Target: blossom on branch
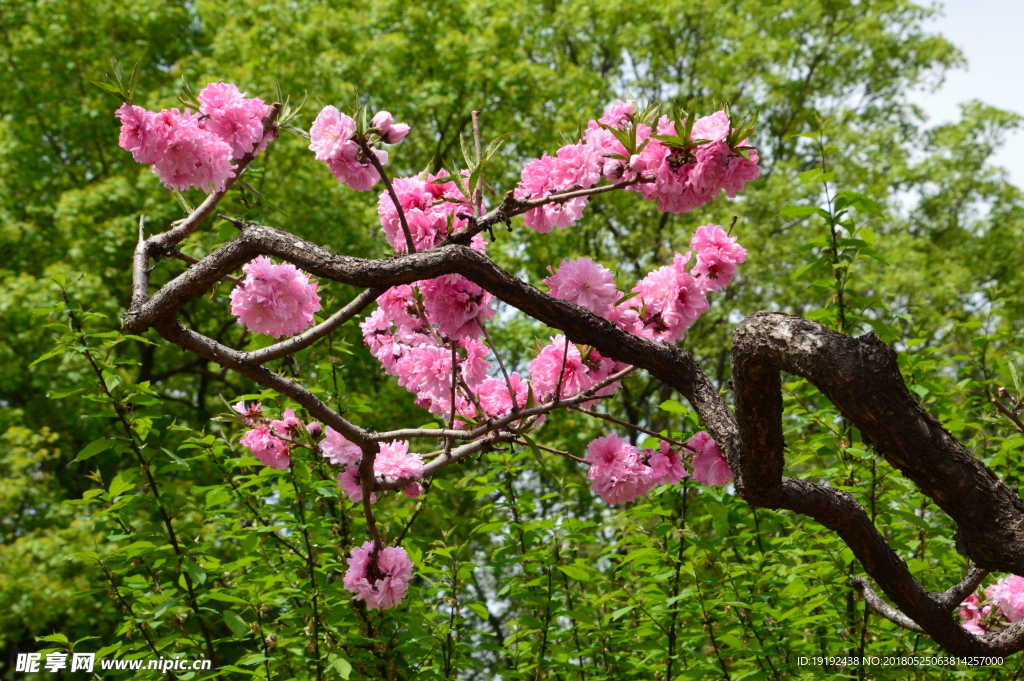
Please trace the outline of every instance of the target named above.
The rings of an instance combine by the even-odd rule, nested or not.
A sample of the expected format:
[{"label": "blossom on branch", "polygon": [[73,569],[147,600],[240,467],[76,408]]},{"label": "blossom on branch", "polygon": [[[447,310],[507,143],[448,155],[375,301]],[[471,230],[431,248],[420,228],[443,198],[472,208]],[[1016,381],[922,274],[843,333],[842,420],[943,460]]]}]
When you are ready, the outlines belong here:
[{"label": "blossom on branch", "polygon": [[691,451],[695,452],[692,462],[694,479],[706,485],[724,485],[733,480],[733,474],[726,460],[714,439],[704,431],[698,433],[689,440],[687,444]]},{"label": "blossom on branch", "polygon": [[655,471],[643,462],[636,448],[614,433],[594,440],[588,446],[585,461],[591,464],[587,478],[593,482],[590,488],[609,504],[617,504],[629,502],[646,493],[659,482]]},{"label": "blossom on branch", "polygon": [[410,125],[403,123],[393,123],[392,115],[387,111],[380,111],[371,119],[371,126],[379,129],[378,135],[383,143],[390,144],[397,144],[403,140],[410,130]]},{"label": "blossom on branch", "polygon": [[[313,151],[317,160],[324,162],[339,181],[358,191],[369,191],[380,179],[380,175],[363,150],[355,140],[356,124],[352,118],[332,106],[325,106],[318,115],[311,128],[309,149]],[[380,165],[387,164],[388,156],[386,151],[370,148]]]},{"label": "blossom on branch", "polygon": [[358,462],[362,453],[360,448],[329,426],[324,431],[324,437],[320,444],[320,449],[325,459],[334,465],[352,465]]},{"label": "blossom on branch", "polygon": [[290,263],[275,265],[267,256],[259,256],[242,267],[246,277],[242,284],[234,288],[230,295],[232,313],[251,331],[276,338],[295,335],[305,330],[314,320],[314,313],[320,310],[320,297],[316,294],[317,282],[310,283],[308,276]]},{"label": "blossom on branch", "polygon": [[355,594],[355,599],[365,601],[367,609],[389,609],[400,603],[406,595],[414,566],[403,547],[385,547],[374,553],[374,543],[368,540],[360,547],[353,547],[348,563],[349,566],[343,580],[344,587]]},{"label": "blossom on branch", "polygon": [[986,594],[992,601],[993,606],[1011,623],[1015,623],[1024,619],[1024,577],[1011,575],[1000,579],[986,590]]},{"label": "blossom on branch", "polygon": [[278,470],[288,470],[290,459],[287,445],[280,439],[272,434],[271,430],[268,426],[260,425],[246,432],[240,441],[240,444],[250,449],[255,457],[265,465]]},{"label": "blossom on branch", "polygon": [[615,286],[614,275],[610,270],[593,262],[590,258],[582,257],[574,260],[563,260],[557,272],[548,267],[551,276],[542,281],[550,287],[552,296],[578,305],[596,314],[601,315],[622,296]]},{"label": "blossom on branch", "polygon": [[227,180],[235,176],[235,169],[231,161],[264,149],[272,133],[264,134],[263,121],[270,108],[259,98],[247,98],[234,85],[225,83],[210,83],[199,94],[199,111],[168,109],[157,112],[149,112],[138,106],[124,104],[114,113],[121,121],[119,145],[131,153],[137,162],[152,165],[152,169],[168,189],[182,190],[197,188],[210,192],[224,190]]}]

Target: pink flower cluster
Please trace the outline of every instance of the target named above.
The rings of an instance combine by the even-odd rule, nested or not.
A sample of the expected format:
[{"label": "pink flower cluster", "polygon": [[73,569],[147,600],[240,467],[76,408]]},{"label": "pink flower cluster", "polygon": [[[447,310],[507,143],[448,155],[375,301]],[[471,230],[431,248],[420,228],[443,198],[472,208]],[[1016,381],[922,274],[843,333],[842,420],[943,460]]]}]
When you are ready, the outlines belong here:
[{"label": "pink flower cluster", "polygon": [[132,153],[136,162],[149,164],[167,188],[179,190],[198,188],[208,191],[222,191],[228,179],[235,175],[231,161],[264,149],[272,133],[264,134],[263,122],[269,108],[260,98],[247,98],[231,83],[210,83],[198,94],[199,111],[169,109],[153,112],[126,103],[117,110],[116,115],[121,121],[119,145]]},{"label": "pink flower cluster", "polygon": [[243,400],[231,407],[240,415],[242,423],[253,427],[241,437],[240,443],[252,451],[253,455],[265,465],[280,470],[287,470],[290,464],[289,445],[303,426],[292,409],[286,409],[280,419],[268,419],[262,410],[262,405],[258,403],[246,406]]},{"label": "pink flower cluster", "polygon": [[[403,493],[410,498],[417,498],[422,492],[422,486],[416,480],[422,478],[424,470],[423,458],[417,453],[409,453],[409,441],[394,441],[381,445],[374,461],[374,477],[392,480],[412,479],[403,489]],[[339,486],[353,502],[362,502],[363,496],[359,468],[362,452],[358,447],[328,426],[319,447],[325,459],[334,464],[344,466],[337,478]],[[371,503],[376,503],[376,495],[372,494]]]},{"label": "pink flower cluster", "polygon": [[[609,504],[625,503],[633,500],[661,484],[674,484],[688,476],[681,453],[662,440],[658,450],[646,449],[639,451],[627,441],[614,434],[592,440],[583,459],[590,464],[588,479],[592,481],[591,489]],[[732,473],[714,440],[701,431],[687,443],[686,455],[692,455],[693,478],[705,485],[723,485],[732,480]]]},{"label": "pink flower cluster", "polygon": [[[357,124],[349,115],[340,112],[335,106],[325,106],[318,115],[311,128],[309,149],[314,152],[316,160],[324,162],[339,181],[358,191],[369,191],[380,179],[379,172],[356,140]],[[408,124],[394,124],[390,113],[382,110],[373,117],[371,125],[379,130],[378,135],[382,142],[393,144],[400,142],[410,130]],[[369,151],[374,154],[376,161],[382,166],[388,162],[388,152],[369,146]]]},{"label": "pink flower cluster", "polygon": [[563,261],[557,271],[544,281],[550,288],[553,296],[576,304],[615,323],[622,328],[642,337],[658,341],[675,341],[681,339],[696,320],[710,308],[706,293],[724,288],[736,274],[739,264],[746,260],[746,251],[718,225],[708,224],[698,228],[691,240],[691,248],[697,253],[696,264],[687,271],[692,253],[675,254],[673,263],[650,272],[633,289],[634,296],[617,305],[614,303],[624,295],[616,289],[612,272],[586,258]]},{"label": "pink flower cluster", "polygon": [[960,614],[962,626],[973,634],[981,636],[1001,629],[1008,625],[1021,621],[1024,617],[1024,577],[1012,575],[1000,579],[993,585],[988,587],[985,593],[991,602],[983,605],[976,594],[972,594],[960,605]]},{"label": "pink flower cluster", "polygon": [[[727,139],[731,131],[729,118],[723,110],[699,119],[694,123],[689,141],[707,140],[686,150],[671,147],[652,137],[638,157],[630,159],[629,169],[645,176],[653,176],[654,182],[636,184],[628,189],[640,192],[647,200],[658,200],[658,210],[674,213],[688,212],[712,200],[723,190],[732,198],[747,184],[759,176],[759,158],[756,150],[747,149],[749,160],[728,144]],[[662,115],[657,126],[657,135],[678,137],[675,122]],[[746,147],[749,141],[743,140],[736,147]]]},{"label": "pink flower cluster", "polygon": [[389,609],[400,603],[407,593],[414,566],[403,547],[385,547],[374,553],[374,543],[368,540],[363,546],[354,547],[348,561],[349,566],[343,580],[344,587],[355,594],[356,600],[364,600],[368,609]]},{"label": "pink flower cluster", "polygon": [[732,481],[733,474],[726,459],[720,450],[716,441],[705,432],[699,432],[688,441],[687,445],[693,453],[692,465],[694,479],[706,485],[725,485]]},{"label": "pink flower cluster", "polygon": [[[411,233],[417,251],[427,250],[438,244],[452,232],[465,226],[466,220],[455,215],[459,212],[469,211],[468,200],[455,182],[436,182],[449,176],[446,171],[442,170],[437,174],[394,179],[393,186]],[[399,253],[406,251],[407,247],[398,212],[389,192],[381,193],[378,202],[378,215],[388,243]],[[472,247],[483,251],[484,243],[481,235],[476,235]]]},{"label": "pink flower cluster", "polygon": [[579,305],[597,315],[605,315],[609,309],[623,295],[616,289],[613,272],[604,267],[595,263],[589,258],[582,257],[574,260],[563,260],[557,272],[548,267],[551,276],[542,281],[549,286],[551,296]]},{"label": "pink flower cluster", "polygon": [[690,273],[698,279],[702,288],[706,291],[719,291],[729,284],[737,273],[738,265],[746,261],[747,251],[737,243],[737,239],[728,235],[720,225],[708,224],[697,228],[691,240],[690,246],[697,255],[697,262]]},{"label": "pink flower cluster", "polygon": [[675,484],[688,475],[679,454],[663,441],[659,450],[646,450],[642,452],[615,433],[593,440],[588,446],[587,454],[583,459],[591,464],[587,479],[592,481],[591,489],[609,504],[628,503],[661,484]]},{"label": "pink flower cluster", "polygon": [[[543,199],[556,194],[591,188],[604,177],[611,182],[636,181],[625,189],[639,192],[646,200],[657,200],[659,210],[675,213],[690,211],[714,199],[722,189],[731,197],[759,175],[757,150],[732,148],[728,142],[731,126],[727,115],[723,110],[695,121],[689,140],[671,146],[651,135],[678,138],[675,122],[663,115],[658,122],[656,133],[647,125],[635,120],[633,101],[618,101],[597,121],[589,121],[584,137],[577,143],[564,146],[552,157],[545,155],[528,163],[524,168],[514,195],[518,198]],[[524,217],[527,226],[541,233],[549,233],[554,226],[565,228],[579,220],[590,197],[583,196],[554,201],[529,210]],[[631,132],[636,138],[638,153],[631,153],[609,128]],[[736,147],[748,147],[745,139]]]},{"label": "pink flower cluster", "polygon": [[317,282],[310,283],[308,276],[289,263],[275,265],[267,256],[259,256],[242,268],[246,276],[242,284],[234,288],[230,295],[232,312],[250,331],[275,337],[295,335],[303,331],[314,321],[314,313],[320,310],[320,297],[316,294]]},{"label": "pink flower cluster", "polygon": [[[541,349],[537,356],[529,365],[530,374],[535,396],[541,402],[554,398],[558,391],[558,399],[564,399],[576,396],[603,381],[613,374],[625,368],[623,364],[604,357],[592,348],[587,348],[583,351],[575,344],[568,341],[564,334],[551,338],[551,342]],[[621,384],[614,383],[596,392],[596,395],[606,395],[614,393]],[[559,387],[559,376],[561,372],[561,384]]]}]

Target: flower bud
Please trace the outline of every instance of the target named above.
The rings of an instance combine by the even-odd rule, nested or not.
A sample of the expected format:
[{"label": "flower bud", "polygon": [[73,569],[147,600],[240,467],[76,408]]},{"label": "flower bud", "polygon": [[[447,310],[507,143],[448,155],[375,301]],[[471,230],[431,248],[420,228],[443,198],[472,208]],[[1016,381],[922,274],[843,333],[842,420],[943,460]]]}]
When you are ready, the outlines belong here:
[{"label": "flower bud", "polygon": [[380,128],[383,134],[391,128],[393,119],[391,114],[387,111],[380,111],[375,114],[371,120],[371,126],[373,127]]},{"label": "flower bud", "polygon": [[317,422],[311,422],[306,425],[306,431],[315,438],[320,436],[323,430],[321,424]]}]

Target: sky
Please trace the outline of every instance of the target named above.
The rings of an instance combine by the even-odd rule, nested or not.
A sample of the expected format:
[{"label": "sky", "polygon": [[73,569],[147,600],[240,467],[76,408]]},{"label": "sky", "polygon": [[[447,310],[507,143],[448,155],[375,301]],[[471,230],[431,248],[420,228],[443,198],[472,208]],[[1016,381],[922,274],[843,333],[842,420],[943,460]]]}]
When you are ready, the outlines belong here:
[{"label": "sky", "polygon": [[[925,24],[930,32],[942,34],[962,51],[968,63],[966,68],[950,71],[943,86],[935,93],[913,92],[910,96],[912,101],[922,107],[929,117],[928,126],[959,120],[959,104],[976,98],[988,104],[1024,115],[1024,36],[1019,29],[1024,23],[1024,0],[945,0],[941,16]],[[993,162],[1006,168],[1017,186],[1024,187],[1024,132],[1018,131],[1007,137],[1004,147],[994,157]],[[918,0],[918,4],[928,6],[928,0]]]}]

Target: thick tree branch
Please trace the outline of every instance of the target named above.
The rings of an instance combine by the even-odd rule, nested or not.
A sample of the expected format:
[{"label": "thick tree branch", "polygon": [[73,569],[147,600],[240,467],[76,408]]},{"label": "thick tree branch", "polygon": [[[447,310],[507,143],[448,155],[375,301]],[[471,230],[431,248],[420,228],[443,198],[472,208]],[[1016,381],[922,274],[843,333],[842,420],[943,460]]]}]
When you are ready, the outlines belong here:
[{"label": "thick tree branch", "polygon": [[[854,496],[819,483],[783,477],[784,451],[780,370],[805,377],[817,386],[861,432],[864,439],[948,513],[958,525],[958,548],[982,568],[1024,574],[1024,503],[913,398],[901,378],[894,351],[872,335],[856,340],[813,322],[777,313],[757,313],[737,327],[733,350],[736,415],[727,407],[722,395],[687,352],[677,346],[643,340],[570,303],[553,298],[498,267],[484,255],[463,246],[450,245],[381,260],[364,260],[335,254],[280,230],[258,225],[245,225],[242,234],[166,285],[148,301],[134,301],[125,318],[125,328],[137,333],[154,324],[166,338],[295,398],[313,414],[364,447],[376,438],[341,419],[313,396],[296,383],[241,361],[240,353],[218,346],[171,320],[182,305],[200,296],[223,277],[260,253],[282,258],[317,276],[362,287],[394,286],[453,273],[467,277],[506,303],[563,332],[573,342],[592,346],[603,355],[644,369],[678,391],[690,402],[729,460],[740,495],[752,504],[804,513],[839,534],[897,607],[948,651],[960,655],[1006,655],[1024,648],[1024,624],[984,637],[976,637],[960,627],[950,614],[947,599],[927,593],[876,529]],[[492,431],[483,438],[431,460],[428,474],[455,460],[494,445],[504,434]],[[375,490],[396,489],[409,481],[374,481]]]}]

